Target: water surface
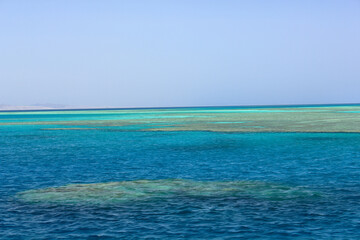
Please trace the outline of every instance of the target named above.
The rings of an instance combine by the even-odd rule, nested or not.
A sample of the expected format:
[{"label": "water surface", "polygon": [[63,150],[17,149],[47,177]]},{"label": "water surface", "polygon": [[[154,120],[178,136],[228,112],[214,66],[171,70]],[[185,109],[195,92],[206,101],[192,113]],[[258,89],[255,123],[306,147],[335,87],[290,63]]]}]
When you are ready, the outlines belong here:
[{"label": "water surface", "polygon": [[7,239],[226,239],[360,239],[360,161],[359,106],[335,106],[311,107],[306,106],[296,108],[196,108],[74,111],[2,112],[0,118],[0,239]]}]

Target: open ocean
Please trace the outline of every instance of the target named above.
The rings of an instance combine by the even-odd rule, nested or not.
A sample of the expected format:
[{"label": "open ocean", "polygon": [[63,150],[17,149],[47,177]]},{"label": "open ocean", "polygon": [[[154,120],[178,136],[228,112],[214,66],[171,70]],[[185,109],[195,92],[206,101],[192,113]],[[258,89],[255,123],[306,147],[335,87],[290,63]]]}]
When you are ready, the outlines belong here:
[{"label": "open ocean", "polygon": [[344,239],[360,239],[360,106],[302,106],[292,107],[243,108],[239,107],[99,110],[34,111],[0,112],[0,239]]}]

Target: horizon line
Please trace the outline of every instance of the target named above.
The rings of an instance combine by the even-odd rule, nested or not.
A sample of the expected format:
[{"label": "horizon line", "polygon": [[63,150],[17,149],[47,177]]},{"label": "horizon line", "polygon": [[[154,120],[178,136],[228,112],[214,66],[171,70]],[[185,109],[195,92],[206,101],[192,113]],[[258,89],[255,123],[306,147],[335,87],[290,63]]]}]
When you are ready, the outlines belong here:
[{"label": "horizon line", "polygon": [[[188,108],[206,108],[225,107],[254,108],[258,108],[281,107],[300,107],[305,106],[303,107],[310,106],[343,106],[356,105],[360,105],[360,103],[323,103],[319,104],[278,104],[272,105],[268,104],[262,105],[250,105],[252,104],[246,105],[215,105],[193,106],[177,106],[155,107],[100,107],[68,108],[50,108],[46,109],[42,108],[36,109],[37,108],[31,109],[12,109],[0,110],[0,112],[19,112],[42,111],[65,111],[100,110],[120,110],[155,109],[165,109]],[[23,106],[26,107],[32,107],[31,105],[29,106]],[[37,106],[40,107],[42,106]]]}]

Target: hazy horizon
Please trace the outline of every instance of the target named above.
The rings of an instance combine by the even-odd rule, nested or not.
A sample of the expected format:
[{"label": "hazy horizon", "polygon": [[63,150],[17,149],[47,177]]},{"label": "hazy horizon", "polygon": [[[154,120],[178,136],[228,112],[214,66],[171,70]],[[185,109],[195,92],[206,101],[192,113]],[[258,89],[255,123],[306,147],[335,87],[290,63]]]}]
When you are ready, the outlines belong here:
[{"label": "hazy horizon", "polygon": [[160,108],[164,109],[171,108],[212,108],[225,107],[223,108],[232,107],[236,107],[243,108],[241,107],[249,108],[253,107],[255,108],[262,107],[266,108],[271,107],[298,107],[307,106],[311,107],[322,106],[356,106],[360,105],[360,103],[333,103],[313,104],[277,104],[273,105],[269,104],[259,105],[253,105],[249,104],[245,105],[203,105],[195,106],[197,105],[183,106],[161,106],[163,107],[155,106],[134,106],[136,107],[126,106],[121,107],[113,106],[89,106],[69,105],[47,104],[38,104],[22,106],[18,105],[8,105],[0,104],[0,111],[30,111],[35,110],[33,111],[60,110],[82,110],[89,109],[95,110],[118,109],[155,109]]},{"label": "hazy horizon", "polygon": [[61,105],[67,107],[158,107],[276,105],[360,103],[360,67],[360,2],[355,0],[337,1],[223,1],[105,1],[0,1],[0,84],[0,106]]}]

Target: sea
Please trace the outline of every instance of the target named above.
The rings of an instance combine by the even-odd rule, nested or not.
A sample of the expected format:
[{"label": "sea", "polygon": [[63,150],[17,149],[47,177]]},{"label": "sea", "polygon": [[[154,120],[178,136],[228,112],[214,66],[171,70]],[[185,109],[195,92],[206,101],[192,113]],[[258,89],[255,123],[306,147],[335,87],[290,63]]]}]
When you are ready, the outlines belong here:
[{"label": "sea", "polygon": [[0,239],[212,239],[360,239],[360,105],[325,106],[221,107],[130,109],[116,109],[33,111],[0,111]]}]

